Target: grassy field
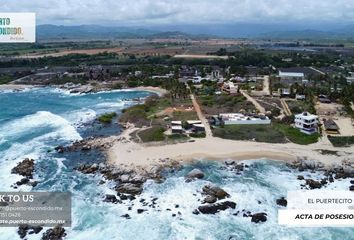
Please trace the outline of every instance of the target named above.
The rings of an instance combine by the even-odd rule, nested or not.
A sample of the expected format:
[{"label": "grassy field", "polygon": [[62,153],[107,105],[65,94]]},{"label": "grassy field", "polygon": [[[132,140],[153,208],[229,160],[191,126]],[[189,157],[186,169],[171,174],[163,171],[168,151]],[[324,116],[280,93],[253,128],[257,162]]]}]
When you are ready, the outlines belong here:
[{"label": "grassy field", "polygon": [[214,136],[227,139],[240,140],[253,140],[258,142],[277,143],[284,143],[290,141],[297,144],[306,145],[314,143],[318,141],[319,134],[307,135],[292,127],[284,124],[277,123],[273,123],[270,125],[230,125],[214,129],[213,132]]},{"label": "grassy field", "polygon": [[317,133],[312,135],[308,135],[301,132],[297,129],[296,129],[291,126],[284,124],[274,123],[273,126],[281,132],[282,132],[287,139],[292,142],[297,144],[304,145],[312,144],[317,142],[320,135]]},{"label": "grassy field", "polygon": [[285,143],[286,139],[283,133],[271,125],[229,125],[222,127],[213,129],[213,136],[227,139],[240,140],[253,140],[258,142],[277,143]]},{"label": "grassy field", "polygon": [[149,128],[145,130],[139,132],[138,134],[140,138],[143,142],[152,142],[161,141],[165,140],[164,129],[164,128],[158,126],[154,126],[154,127]]},{"label": "grassy field", "polygon": [[336,136],[328,136],[329,141],[331,142],[334,147],[348,147],[352,145],[354,145],[354,136],[342,136],[344,137]]}]

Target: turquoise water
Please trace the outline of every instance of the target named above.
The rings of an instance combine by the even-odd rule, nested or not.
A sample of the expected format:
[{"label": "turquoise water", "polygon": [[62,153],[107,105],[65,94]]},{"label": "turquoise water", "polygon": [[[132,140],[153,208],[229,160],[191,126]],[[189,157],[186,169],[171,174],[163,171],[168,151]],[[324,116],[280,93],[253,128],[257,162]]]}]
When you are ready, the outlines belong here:
[{"label": "turquoise water", "polygon": [[[180,171],[168,174],[165,183],[159,184],[149,181],[145,184],[143,194],[133,201],[117,205],[101,202],[105,194],[114,193],[110,188],[113,183],[99,184],[100,176],[93,177],[74,172],[71,167],[81,159],[59,156],[49,150],[60,144],[65,144],[89,135],[91,125],[87,125],[101,113],[120,110],[134,103],[127,99],[149,96],[148,92],[121,91],[81,95],[71,95],[53,88],[27,90],[22,92],[0,92],[0,190],[5,191],[12,191],[11,185],[22,178],[10,173],[12,168],[25,157],[30,157],[37,161],[35,178],[42,182],[31,190],[69,191],[73,192],[73,227],[67,229],[67,239],[176,239],[280,239],[284,240],[301,239],[353,239],[354,229],[348,228],[288,228],[277,224],[277,207],[274,200],[282,196],[286,196],[286,191],[300,189],[301,181],[297,180],[298,172],[287,168],[284,164],[273,161],[246,161],[252,166],[239,175],[224,168],[222,163],[206,161],[198,161],[191,165],[186,166]],[[231,195],[230,200],[237,203],[236,209],[222,212],[212,216],[206,215],[194,215],[192,211],[200,205],[202,187],[210,182],[219,185]],[[253,212],[268,212],[268,221],[262,224],[251,223],[250,218],[244,218],[241,213],[236,217],[231,214],[244,209]],[[183,176],[194,167],[202,169],[206,175],[205,179],[186,184]],[[15,228],[0,228],[0,239],[19,239]],[[349,180],[335,181],[328,189],[347,190]],[[139,201],[143,198],[148,202],[157,197],[155,210],[145,206]],[[315,178],[321,178],[317,173],[300,173]],[[129,221],[119,216],[127,213],[132,217]],[[40,239],[40,235],[29,235],[27,239]],[[21,186],[18,190],[27,191],[32,189],[27,186]],[[141,214],[136,214],[139,208],[149,210]],[[119,126],[113,130],[119,132]]]}]

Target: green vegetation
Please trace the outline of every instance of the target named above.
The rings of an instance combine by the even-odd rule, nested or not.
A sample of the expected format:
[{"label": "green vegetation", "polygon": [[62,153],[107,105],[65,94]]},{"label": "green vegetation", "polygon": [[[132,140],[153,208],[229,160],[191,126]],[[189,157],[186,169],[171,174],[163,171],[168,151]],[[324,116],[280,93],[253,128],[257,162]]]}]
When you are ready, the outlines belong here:
[{"label": "green vegetation", "polygon": [[354,145],[354,136],[328,136],[329,141],[331,142],[334,147],[348,147],[352,145]]},{"label": "green vegetation", "polygon": [[287,101],[287,103],[290,109],[293,114],[298,114],[304,112],[308,112],[314,114],[316,114],[316,110],[314,105],[312,101],[296,101],[290,100],[292,101]]},{"label": "green vegetation", "polygon": [[286,138],[290,141],[297,144],[303,145],[307,145],[312,144],[317,142],[320,135],[317,133],[310,135],[303,133],[297,129],[285,124],[273,123],[274,128],[278,129],[279,131],[283,133]]},{"label": "green vegetation", "polygon": [[246,97],[238,95],[240,96],[227,95],[224,94],[220,95],[204,95],[198,96],[199,103],[200,103],[202,107],[204,112],[211,115],[213,114],[217,114],[221,112],[240,112],[242,109],[250,113],[255,112],[256,110],[253,104],[247,101],[246,102]]},{"label": "green vegetation", "polygon": [[204,133],[193,133],[189,134],[190,137],[195,138],[205,138],[206,136],[206,134]]},{"label": "green vegetation", "polygon": [[98,117],[98,119],[101,123],[105,123],[106,124],[111,123],[113,118],[117,116],[118,115],[114,112],[110,112],[112,113],[106,113]]},{"label": "green vegetation", "polygon": [[258,142],[277,143],[284,143],[288,140],[292,142],[297,144],[306,145],[314,143],[318,141],[319,134],[308,135],[300,132],[299,130],[287,125],[279,123],[273,123],[270,125],[229,125],[222,127],[213,129],[214,136],[222,138],[238,140],[253,140]]},{"label": "green vegetation", "polygon": [[143,142],[152,142],[161,141],[165,140],[164,129],[164,128],[157,126],[153,126],[153,127],[140,131],[138,134],[140,138]]},{"label": "green vegetation", "polygon": [[277,129],[270,125],[226,125],[226,126],[218,128],[213,129],[213,136],[227,139],[240,140],[253,140],[258,142],[277,143],[285,143],[286,141],[284,134]]},{"label": "green vegetation", "polygon": [[170,142],[179,142],[186,141],[190,138],[187,135],[183,134],[173,134],[168,136],[167,137],[167,141]]},{"label": "green vegetation", "polygon": [[150,124],[150,120],[148,118],[148,114],[149,108],[144,104],[140,105],[136,105],[123,110],[119,120],[121,122],[128,122],[133,123],[138,127],[147,126]]},{"label": "green vegetation", "polygon": [[0,75],[0,84],[6,84],[12,81],[13,80],[12,77],[11,77],[8,75]]}]

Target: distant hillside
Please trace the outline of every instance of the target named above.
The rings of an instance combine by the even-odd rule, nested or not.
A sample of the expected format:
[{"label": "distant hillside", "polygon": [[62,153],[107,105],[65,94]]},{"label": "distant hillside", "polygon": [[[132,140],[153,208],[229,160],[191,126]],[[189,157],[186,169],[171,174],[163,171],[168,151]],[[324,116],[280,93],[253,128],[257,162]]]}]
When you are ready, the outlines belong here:
[{"label": "distant hillside", "polygon": [[258,36],[263,38],[280,39],[354,39],[354,26],[349,26],[342,28],[338,29],[334,29],[327,31],[322,31],[310,29],[306,30],[292,31],[277,31],[261,34]]},{"label": "distant hillside", "polygon": [[212,37],[235,38],[258,38],[283,39],[354,39],[354,25],[344,26],[339,27],[333,26],[312,26],[296,25],[274,24],[261,24],[239,23],[237,24],[181,25],[171,25],[140,27],[114,27],[94,25],[67,26],[47,25],[41,25],[37,26],[37,38],[41,40],[46,39],[100,39],[123,38],[203,38]]},{"label": "distant hillside", "polygon": [[99,39],[122,38],[191,38],[195,37],[195,36],[176,31],[172,32],[164,32],[146,29],[140,28],[116,27],[110,27],[94,25],[68,26],[44,25],[38,25],[37,28],[37,38],[41,40],[56,39]]}]

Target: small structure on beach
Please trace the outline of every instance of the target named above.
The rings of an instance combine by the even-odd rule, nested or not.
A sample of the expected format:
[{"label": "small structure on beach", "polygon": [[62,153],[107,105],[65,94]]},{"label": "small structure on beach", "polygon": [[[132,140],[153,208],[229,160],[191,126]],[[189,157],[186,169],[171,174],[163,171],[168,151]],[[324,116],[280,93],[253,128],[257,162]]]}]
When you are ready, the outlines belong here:
[{"label": "small structure on beach", "polygon": [[194,133],[198,132],[197,133],[205,132],[205,127],[203,123],[202,125],[202,121],[198,120],[188,120],[186,121],[171,121],[171,130],[172,134]]},{"label": "small structure on beach", "polygon": [[309,135],[313,134],[318,132],[318,116],[310,113],[308,112],[303,112],[303,113],[295,115],[295,128],[299,129],[302,132]]},{"label": "small structure on beach", "polygon": [[225,113],[221,114],[212,116],[211,120],[211,124],[216,125],[235,125],[264,124],[270,124],[271,120],[266,116],[262,115],[245,115],[241,113]]},{"label": "small structure on beach", "polygon": [[333,119],[325,119],[323,120],[324,126],[324,127],[327,133],[332,134],[339,134],[339,127],[335,122]]}]

